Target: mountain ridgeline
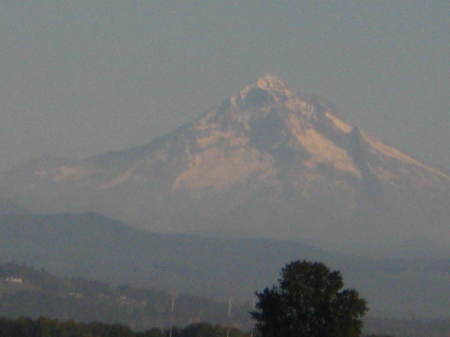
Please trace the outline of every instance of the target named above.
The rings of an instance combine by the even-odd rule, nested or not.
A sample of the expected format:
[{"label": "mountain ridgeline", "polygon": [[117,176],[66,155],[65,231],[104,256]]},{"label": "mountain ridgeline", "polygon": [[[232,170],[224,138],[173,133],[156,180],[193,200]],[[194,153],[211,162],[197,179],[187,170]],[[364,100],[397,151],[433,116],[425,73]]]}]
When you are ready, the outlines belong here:
[{"label": "mountain ridgeline", "polygon": [[255,291],[271,285],[275,282],[280,269],[285,264],[298,259],[321,261],[343,273],[347,285],[357,289],[370,305],[369,316],[404,317],[444,318],[448,316],[448,307],[450,275],[450,259],[420,259],[403,260],[397,259],[377,259],[343,255],[326,251],[303,243],[262,239],[242,239],[236,240],[200,237],[191,235],[157,234],[131,228],[119,222],[98,214],[88,214],[16,215],[0,215],[0,262],[5,263],[11,261],[46,269],[51,272],[72,277],[82,277],[117,284],[126,284],[163,289],[167,292],[174,290],[225,301],[231,296],[235,304],[253,300]]},{"label": "mountain ridgeline", "polygon": [[79,161],[49,158],[30,162],[3,174],[0,180],[1,193],[31,209],[42,212],[95,211],[120,219],[134,226],[158,232],[203,233],[239,236],[260,236],[282,239],[301,239],[364,243],[423,239],[449,243],[448,220],[450,216],[450,177],[350,125],[337,115],[326,100],[298,94],[288,88],[284,82],[267,74],[191,122],[144,145],[117,152],[106,153]]}]

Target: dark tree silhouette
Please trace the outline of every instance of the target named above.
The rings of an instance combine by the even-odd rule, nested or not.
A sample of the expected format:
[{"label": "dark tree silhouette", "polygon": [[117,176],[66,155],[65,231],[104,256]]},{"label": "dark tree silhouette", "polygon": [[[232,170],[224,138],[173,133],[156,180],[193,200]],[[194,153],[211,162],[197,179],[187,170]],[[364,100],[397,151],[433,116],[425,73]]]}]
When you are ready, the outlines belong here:
[{"label": "dark tree silhouette", "polygon": [[354,290],[343,289],[343,281],[339,271],[331,271],[322,263],[303,261],[296,261],[285,266],[282,270],[279,284],[256,293],[258,300],[255,312],[252,312],[252,316],[256,321],[256,326],[262,337],[356,337],[361,336],[362,318],[367,310],[366,301],[360,298],[358,292]]}]

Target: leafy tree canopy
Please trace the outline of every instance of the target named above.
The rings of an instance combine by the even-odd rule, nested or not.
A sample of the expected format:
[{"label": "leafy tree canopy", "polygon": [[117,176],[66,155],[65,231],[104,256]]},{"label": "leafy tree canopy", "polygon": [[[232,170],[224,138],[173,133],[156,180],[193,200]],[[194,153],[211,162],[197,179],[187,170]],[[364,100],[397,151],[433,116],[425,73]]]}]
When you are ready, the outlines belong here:
[{"label": "leafy tree canopy", "polygon": [[366,301],[360,297],[356,290],[343,289],[343,281],[339,271],[331,271],[322,263],[303,261],[295,261],[285,266],[282,270],[279,284],[256,293],[258,301],[256,306],[257,310],[251,314],[256,321],[256,326],[262,337],[356,337],[361,336],[362,318],[367,310]]}]

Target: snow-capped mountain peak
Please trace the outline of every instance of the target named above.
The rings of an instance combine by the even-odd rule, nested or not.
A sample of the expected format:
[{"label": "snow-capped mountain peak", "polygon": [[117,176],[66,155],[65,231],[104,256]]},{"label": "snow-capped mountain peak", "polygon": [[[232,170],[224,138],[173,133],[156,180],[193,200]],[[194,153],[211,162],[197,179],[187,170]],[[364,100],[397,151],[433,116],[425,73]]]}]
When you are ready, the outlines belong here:
[{"label": "snow-capped mountain peak", "polygon": [[4,192],[27,207],[48,211],[77,210],[102,212],[151,230],[185,232],[200,231],[243,232],[254,235],[282,238],[308,238],[334,240],[382,240],[387,238],[404,239],[422,237],[426,239],[448,238],[448,221],[450,209],[450,177],[363,132],[336,115],[326,101],[297,94],[278,78],[272,75],[265,75],[228,98],[220,105],[174,131],[147,144],[123,151],[105,154],[82,161],[73,161],[45,166],[45,175],[41,166],[9,173],[1,180]]}]

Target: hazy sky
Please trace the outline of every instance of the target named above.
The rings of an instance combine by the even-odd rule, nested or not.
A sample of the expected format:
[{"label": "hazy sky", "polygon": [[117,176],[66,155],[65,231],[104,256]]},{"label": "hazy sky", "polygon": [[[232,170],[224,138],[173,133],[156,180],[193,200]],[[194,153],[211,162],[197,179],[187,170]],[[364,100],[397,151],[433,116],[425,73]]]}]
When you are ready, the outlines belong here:
[{"label": "hazy sky", "polygon": [[334,1],[214,0],[202,1],[140,0],[0,0],[0,171],[29,159],[46,154],[78,158],[147,142],[191,119],[266,72],[274,73],[284,79],[295,89],[324,96],[334,102],[347,120],[388,143],[442,168],[450,170],[450,63],[450,0],[376,0]]}]

